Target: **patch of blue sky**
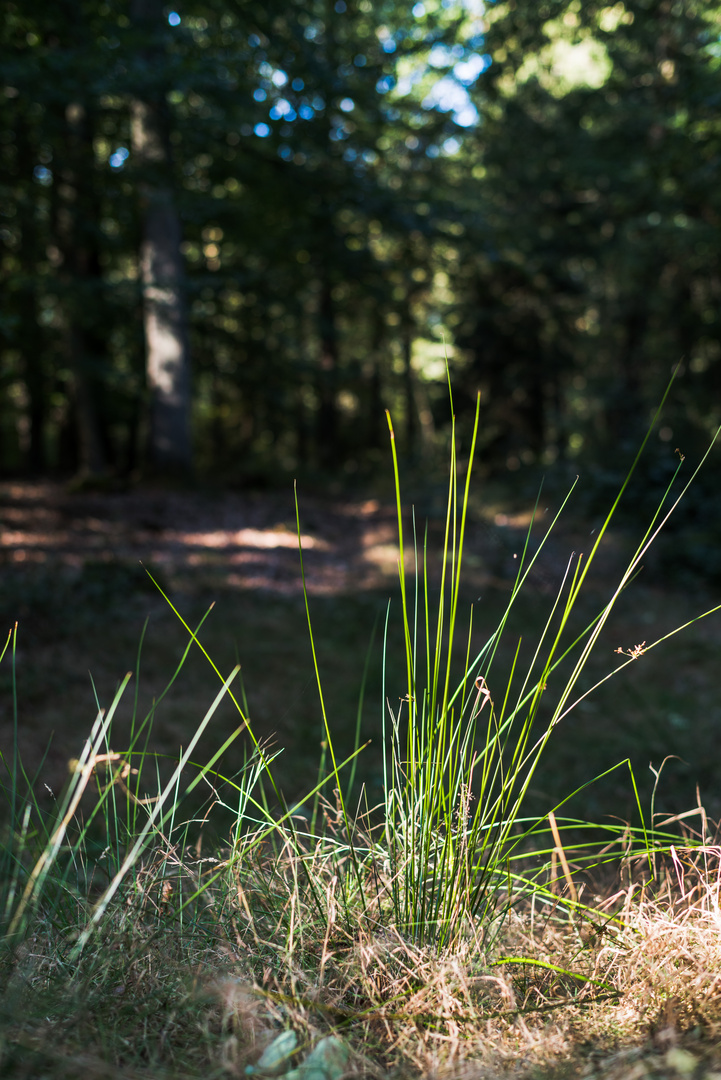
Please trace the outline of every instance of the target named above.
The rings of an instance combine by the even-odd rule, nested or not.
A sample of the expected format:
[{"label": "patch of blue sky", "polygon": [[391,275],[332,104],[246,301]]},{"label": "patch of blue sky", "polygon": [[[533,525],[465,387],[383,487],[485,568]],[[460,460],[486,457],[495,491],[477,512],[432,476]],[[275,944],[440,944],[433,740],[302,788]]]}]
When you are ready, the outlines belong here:
[{"label": "patch of blue sky", "polygon": [[279,98],[270,110],[270,116],[272,120],[284,119],[291,121],[296,119],[297,113],[290,103],[285,98]]},{"label": "patch of blue sky", "polygon": [[426,71],[419,67],[406,74],[399,80],[395,89],[398,97],[406,96],[430,69],[451,68],[432,87],[422,102],[423,109],[437,109],[443,112],[452,112],[456,123],[464,127],[472,126],[478,119],[478,113],[470,98],[467,88],[490,66],[492,59],[489,54],[468,53],[461,44],[450,47],[445,45],[435,45],[429,55]]},{"label": "patch of blue sky", "polygon": [[109,163],[112,168],[119,169],[123,167],[129,156],[129,151],[126,147],[120,146],[109,156]]},{"label": "patch of blue sky", "polygon": [[464,56],[465,50],[464,46],[458,43],[450,47],[444,44],[438,43],[431,50],[428,59],[429,64],[435,68],[443,68],[449,66]]},{"label": "patch of blue sky", "polygon": [[478,112],[468,93],[468,89],[491,64],[491,57],[487,54],[474,53],[455,64],[451,72],[443,76],[437,81],[423,100],[422,105],[424,109],[437,109],[443,112],[452,112],[456,123],[463,127],[470,127],[478,121]]},{"label": "patch of blue sky", "polygon": [[470,86],[477,80],[479,76],[491,66],[492,58],[489,54],[483,54],[473,53],[466,59],[461,61],[454,66],[453,73],[454,77],[464,86]]},{"label": "patch of blue sky", "polygon": [[466,88],[450,76],[444,76],[433,87],[421,104],[424,109],[436,109],[442,112],[452,112],[454,121],[461,127],[470,127],[478,121],[478,111],[469,96]]}]

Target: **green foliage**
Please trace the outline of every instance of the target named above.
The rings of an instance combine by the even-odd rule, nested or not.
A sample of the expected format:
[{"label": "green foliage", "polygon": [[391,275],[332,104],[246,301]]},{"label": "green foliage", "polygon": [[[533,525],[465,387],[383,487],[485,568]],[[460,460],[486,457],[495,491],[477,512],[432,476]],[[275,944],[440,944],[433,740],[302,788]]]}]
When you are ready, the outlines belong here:
[{"label": "green foliage", "polygon": [[[537,890],[537,880],[511,870],[512,863],[524,862],[529,836],[538,833],[538,823],[527,824],[526,795],[553,731],[595,687],[579,690],[588,662],[618,598],[631,582],[654,540],[692,482],[671,502],[670,495],[674,477],[610,599],[580,634],[574,614],[588,573],[653,430],[653,424],[605,518],[587,558],[570,559],[544,627],[529,652],[519,640],[508,672],[498,672],[498,652],[512,609],[567,500],[533,553],[530,546],[532,521],[508,604],[499,624],[477,653],[472,648],[472,618],[461,658],[456,643],[459,592],[472,468],[479,427],[480,399],[478,400],[467,466],[458,466],[454,417],[451,429],[450,475],[437,611],[433,610],[426,541],[420,558],[414,524],[415,589],[407,584],[402,505],[394,433],[389,417],[398,507],[400,586],[408,688],[395,711],[389,704],[390,722],[385,744],[385,836],[393,869],[392,892],[395,923],[416,942],[453,943],[465,930],[465,920],[478,920],[481,940],[496,932],[508,908],[525,889]],[[657,643],[630,652],[618,671]],[[649,843],[641,812],[642,844]],[[459,474],[466,476],[463,491],[458,490]]]},{"label": "green foliage", "polygon": [[[581,931],[629,939],[630,887],[624,910],[608,913],[583,903],[575,879],[580,871],[620,865],[648,891],[667,887],[666,860],[671,859],[685,902],[700,889],[699,912],[715,911],[715,892],[707,861],[712,852],[704,807],[657,823],[654,789],[648,821],[605,825],[602,848],[596,836],[574,840],[571,864],[558,829],[584,831],[583,822],[556,820],[558,805],[529,820],[525,800],[541,756],[562,720],[597,687],[582,684],[589,659],[613,607],[696,474],[676,496],[670,483],[615,589],[596,617],[579,633],[572,618],[585,581],[646,443],[608,511],[587,561],[572,556],[537,640],[529,647],[519,640],[508,670],[499,672],[501,640],[533,564],[555,523],[532,553],[530,529],[506,610],[499,624],[473,656],[471,629],[459,651],[456,641],[469,500],[480,413],[478,402],[467,464],[462,462],[452,414],[447,507],[437,595],[424,537],[421,558],[415,527],[412,559],[406,559],[407,516],[402,503],[394,427],[389,418],[398,514],[400,607],[406,692],[394,710],[392,686],[383,687],[384,796],[380,808],[351,803],[353,767],[360,745],[342,762],[335,753],[332,722],[326,713],[307,593],[305,600],[325,738],[317,782],[303,798],[289,807],[273,776],[273,757],[259,741],[233,686],[239,664],[225,678],[200,639],[205,617],[194,629],[162,592],[187,634],[187,645],[163,694],[142,717],[135,696],[128,747],[114,751],[113,724],[125,702],[130,672],[117,687],[107,712],[101,708],[58,800],[49,813],[39,799],[39,778],[26,777],[17,750],[16,631],[10,633],[0,660],[10,653],[15,724],[13,748],[3,757],[5,813],[0,846],[0,961],[28,996],[35,974],[24,982],[17,969],[27,943],[52,934],[53,967],[70,969],[73,1007],[82,1008],[82,996],[101,1003],[96,1018],[106,1024],[107,986],[118,981],[116,956],[122,954],[126,976],[160,939],[175,940],[178,949],[213,939],[246,955],[252,989],[283,1022],[310,1029],[309,1013],[350,1034],[371,1029],[376,1012],[395,1023],[413,1008],[412,1028],[419,1024],[418,1002],[447,962],[462,961],[479,982],[497,977],[496,968],[511,967],[525,1000],[506,1015],[523,1014],[535,979],[554,978],[572,1005],[618,998],[617,978],[589,958]],[[191,649],[197,648],[219,678],[220,690],[175,762],[156,759],[149,749],[156,707],[177,681]],[[510,909],[526,899],[549,920],[560,907],[568,913],[575,952],[564,964],[498,945]],[[238,726],[202,765],[194,760],[201,738],[227,696],[237,709]],[[203,829],[214,807],[234,812],[228,844],[201,857]],[[223,753],[244,732],[249,742],[244,767],[233,777],[221,776]],[[631,647],[602,683],[672,635]],[[12,1014],[12,1044],[20,1046],[14,983],[1,1007]],[[692,814],[702,819],[697,838],[667,830]],[[454,1026],[481,1007],[463,982],[464,1013],[451,1015]],[[149,1016],[162,1000],[156,988],[142,999]],[[434,1007],[422,1020],[437,1035],[441,1022]],[[210,802],[197,809],[193,794],[207,785]],[[308,1062],[325,1055],[330,1044],[318,1042]],[[47,993],[59,980],[46,971],[42,978]],[[500,1013],[481,1003],[489,1020]],[[558,896],[559,862],[565,895]],[[297,1046],[295,1033],[280,1044]],[[685,894],[684,876],[695,885]]]},{"label": "green foliage", "polygon": [[[703,441],[716,426],[721,329],[718,312],[719,252],[719,8],[704,4],[493,3],[480,17],[463,4],[308,0],[262,4],[191,0],[171,23],[159,15],[151,42],[128,1],[24,6],[4,0],[1,43],[6,57],[0,106],[2,196],[0,432],[3,468],[70,471],[87,463],[89,432],[98,432],[99,455],[115,473],[131,474],[142,461],[147,408],[137,264],[143,184],[151,179],[173,188],[182,221],[193,359],[196,454],[199,469],[233,481],[262,481],[299,466],[349,479],[377,467],[384,406],[398,417],[403,453],[415,458],[445,429],[440,327],[449,332],[461,429],[471,422],[476,391],[483,391],[478,452],[482,463],[504,471],[636,445],[672,368],[683,358],[686,366],[660,448]],[[132,152],[131,116],[135,96],[157,102],[167,121],[174,161],[160,176]]]},{"label": "green foliage", "polygon": [[[489,13],[485,46],[495,61],[472,91],[485,123],[465,139],[458,174],[458,192],[467,190],[469,171],[477,169],[487,211],[469,214],[454,281],[467,303],[459,305],[459,340],[473,352],[472,381],[484,389],[486,425],[499,455],[514,467],[527,456],[574,457],[585,451],[587,461],[636,446],[672,369],[682,358],[688,366],[660,439],[686,449],[704,428],[707,437],[718,423],[716,405],[721,324],[712,296],[719,273],[712,238],[719,226],[718,188],[705,184],[718,151],[719,130],[714,116],[720,73],[718,55],[719,11],[713,4],[550,4],[495,5]],[[623,478],[616,469],[613,487]]]}]

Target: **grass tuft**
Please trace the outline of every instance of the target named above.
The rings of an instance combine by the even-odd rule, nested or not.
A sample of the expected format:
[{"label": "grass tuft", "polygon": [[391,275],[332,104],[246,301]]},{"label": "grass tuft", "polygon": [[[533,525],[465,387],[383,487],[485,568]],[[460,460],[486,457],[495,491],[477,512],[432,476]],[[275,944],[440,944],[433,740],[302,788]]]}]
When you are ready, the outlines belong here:
[{"label": "grass tuft", "polygon": [[[244,695],[233,690],[240,665],[224,676],[201,641],[204,619],[194,629],[166,596],[188,637],[166,690],[143,717],[139,712],[140,651],[134,675],[125,675],[106,710],[98,700],[95,720],[55,803],[40,798],[41,776],[27,776],[17,751],[16,628],[9,634],[1,659],[11,662],[16,741],[3,755],[5,816],[0,837],[0,1072],[10,1076],[200,1077],[259,1074],[284,1045],[280,1074],[323,1059],[328,1080],[340,1080],[341,1073],[472,1076],[569,1068],[584,1057],[600,1076],[629,1061],[683,1075],[714,1068],[721,1013],[717,992],[721,848],[702,805],[670,818],[640,805],[636,822],[586,823],[561,814],[567,800],[532,816],[527,808],[532,781],[551,738],[561,738],[570,713],[598,686],[671,636],[618,648],[623,659],[600,681],[586,670],[608,618],[679,499],[669,486],[615,588],[592,620],[579,621],[579,598],[637,461],[606,516],[589,556],[570,556],[536,641],[508,640],[512,613],[557,519],[535,544],[536,516],[529,526],[506,607],[492,630],[478,637],[485,612],[472,609],[462,630],[461,584],[479,410],[464,460],[452,424],[443,540],[439,558],[403,500],[392,419],[388,417],[398,522],[399,604],[389,606],[385,623],[382,715],[383,795],[375,806],[356,778],[361,745],[359,708],[354,748],[344,761],[336,752],[300,552],[305,607],[323,728],[318,780],[290,806],[274,774],[275,755],[253,732]],[[192,649],[200,650],[219,680],[218,692],[175,762],[151,751],[156,705],[174,686]],[[238,725],[212,753],[198,754],[226,697],[235,707]],[[238,737],[246,741],[244,765],[232,776],[223,775],[223,754]],[[207,850],[208,823],[218,814],[233,822],[225,841]],[[403,678],[399,685],[389,655],[395,619],[401,626]],[[127,749],[117,749],[115,727],[119,714],[131,714]]]}]

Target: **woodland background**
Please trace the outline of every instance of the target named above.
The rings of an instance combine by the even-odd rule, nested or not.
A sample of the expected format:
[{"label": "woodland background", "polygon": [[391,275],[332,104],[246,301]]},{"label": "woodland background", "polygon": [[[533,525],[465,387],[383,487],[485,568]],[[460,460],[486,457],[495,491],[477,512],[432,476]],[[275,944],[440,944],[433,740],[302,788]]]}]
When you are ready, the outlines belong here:
[{"label": "woodland background", "polygon": [[[343,869],[347,840],[326,785],[314,859],[297,858],[305,827],[249,849],[237,807],[254,750],[227,699],[216,711],[192,758],[214,768],[160,819],[93,945],[72,962],[78,930],[142,826],[146,777],[169,775],[229,672],[241,663],[236,689],[288,806],[297,807],[328,770],[329,729],[338,762],[365,747],[343,779],[348,808],[393,806],[383,751],[390,716],[407,716],[410,696],[398,586],[397,517],[384,408],[393,414],[405,506],[415,506],[419,546],[427,534],[431,610],[440,598],[451,423],[446,356],[463,463],[480,390],[480,429],[465,539],[457,650],[420,610],[417,648],[458,679],[502,625],[483,678],[501,715],[532,686],[562,617],[569,640],[583,641],[610,601],[677,467],[685,484],[721,422],[721,0],[0,0],[0,634],[17,627],[0,669],[0,904],[6,920],[38,884],[39,908],[23,946],[3,952],[0,1029],[2,1075],[243,1076],[251,1044],[292,1023],[308,1046],[331,1024],[395,1075],[437,1075],[445,1053],[478,1056],[485,1074],[599,1077],[719,1078],[717,825],[721,818],[720,612],[721,569],[718,446],[612,612],[523,796],[523,831],[556,812],[568,853],[601,852],[570,923],[542,904],[503,941],[504,960],[527,956],[506,983],[473,943],[448,966],[401,944],[400,921],[384,925],[374,851],[366,884]],[[94,769],[103,814],[78,812],[79,838],[65,855],[63,798],[94,717],[111,706],[124,671],[134,675],[107,737],[112,773]],[[606,829],[642,823],[683,833],[658,894],[643,888],[636,917],[630,898],[646,862],[624,859],[624,920],[612,916],[621,896]],[[523,722],[543,727],[575,677],[576,652],[555,663]],[[584,567],[674,370],[679,370],[665,408],[588,575]],[[411,878],[393,837],[430,836],[436,822],[421,804],[400,830],[387,818],[389,880]],[[449,866],[471,865],[463,828],[486,753],[437,834],[462,837]],[[526,767],[506,725],[491,785]],[[298,561],[300,531],[314,642],[312,653]],[[213,670],[146,570],[201,638]],[[22,867],[47,843],[19,903]],[[583,577],[583,594],[568,615],[569,583]],[[578,476],[558,528],[540,542]],[[518,594],[518,568],[541,552]],[[243,986],[263,987],[258,1012]]]},{"label": "woodland background", "polygon": [[[676,366],[680,374],[611,533],[584,617],[601,610],[678,464],[687,479],[721,420],[721,4],[681,0],[490,2],[443,0],[187,0],[172,7],[157,0],[0,0],[0,615],[7,628],[20,621],[18,663],[24,759],[35,767],[56,732],[47,761],[60,785],[78,733],[67,717],[94,715],[88,667],[102,700],[110,700],[120,672],[133,669],[145,615],[152,612],[142,667],[149,698],[161,692],[185,634],[137,565],[148,566],[192,621],[221,599],[205,631],[220,663],[243,657],[253,720],[288,751],[288,787],[313,777],[322,736],[298,571],[292,480],[297,477],[309,582],[329,709],[352,744],[356,713],[372,746],[364,773],[376,784],[382,633],[377,631],[363,706],[358,706],[364,655],[397,584],[386,407],[393,415],[406,499],[440,545],[447,487],[448,359],[463,458],[479,389],[482,409],[463,601],[475,604],[474,634],[488,633],[506,604],[541,481],[545,484],[531,550],[578,474],[564,527],[518,606],[515,642],[540,632],[572,551],[588,553]],[[718,814],[718,629],[711,618],[649,656],[581,706],[551,749],[538,786],[538,813],[629,755],[646,799],[661,761],[671,755],[661,786],[674,813],[694,805],[697,782],[711,814]],[[721,573],[718,459],[715,453],[674,515],[599,649],[598,679],[616,664],[615,650],[650,641],[715,605]],[[201,657],[157,737],[171,755],[216,691]],[[583,795],[582,815],[635,814],[632,787],[624,770]],[[11,739],[13,686],[6,672],[0,726]]]},{"label": "woodland background", "polygon": [[39,0],[32,4],[0,3],[0,466],[3,472],[126,478],[148,471],[189,472],[228,485],[258,485],[297,475],[348,487],[371,478],[386,458],[385,407],[392,409],[406,459],[422,466],[449,422],[443,355],[447,350],[461,423],[482,390],[481,461],[487,472],[517,482],[519,473],[585,462],[622,472],[677,362],[683,371],[654,452],[660,473],[670,473],[677,445],[685,454],[702,445],[721,418],[721,5],[693,0],[490,2],[363,0],[187,0],[173,8],[156,0]]}]

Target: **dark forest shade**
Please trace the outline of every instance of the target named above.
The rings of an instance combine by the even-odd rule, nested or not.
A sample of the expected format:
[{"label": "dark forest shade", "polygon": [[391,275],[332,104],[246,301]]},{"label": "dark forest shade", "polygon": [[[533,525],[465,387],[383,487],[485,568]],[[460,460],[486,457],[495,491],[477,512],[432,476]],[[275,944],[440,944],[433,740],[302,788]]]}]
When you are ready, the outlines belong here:
[{"label": "dark forest shade", "polygon": [[481,463],[496,470],[633,446],[677,361],[685,364],[666,431],[671,446],[700,440],[717,419],[721,366],[721,184],[719,8],[694,2],[494,4],[480,21],[460,6],[359,3],[190,1],[173,18],[158,0],[59,3],[1,3],[0,46],[6,59],[0,96],[0,469],[124,474],[138,469],[210,472],[225,480],[259,479],[303,466],[349,478],[374,468],[384,406],[403,421],[399,446],[417,461],[448,422],[442,359],[447,342],[460,422],[478,388],[482,390]]}]

